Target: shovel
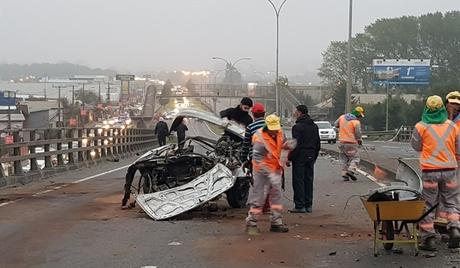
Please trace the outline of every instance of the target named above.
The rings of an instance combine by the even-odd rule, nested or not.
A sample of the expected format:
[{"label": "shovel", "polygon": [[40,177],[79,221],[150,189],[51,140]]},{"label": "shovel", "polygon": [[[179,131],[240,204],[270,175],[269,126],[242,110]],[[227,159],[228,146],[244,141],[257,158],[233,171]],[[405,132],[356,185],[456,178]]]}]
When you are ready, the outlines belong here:
[{"label": "shovel", "polygon": [[373,176],[378,179],[382,179],[386,178],[388,174],[381,168],[380,168],[370,155],[368,151],[365,146],[362,146],[363,149],[366,153],[370,162],[374,165]]}]

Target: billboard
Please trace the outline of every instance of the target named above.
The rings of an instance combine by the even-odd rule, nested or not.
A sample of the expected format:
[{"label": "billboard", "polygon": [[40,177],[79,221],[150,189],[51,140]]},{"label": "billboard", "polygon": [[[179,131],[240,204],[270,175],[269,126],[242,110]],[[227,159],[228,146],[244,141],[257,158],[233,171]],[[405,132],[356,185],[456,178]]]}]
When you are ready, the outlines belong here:
[{"label": "billboard", "polygon": [[135,76],[133,75],[121,74],[117,74],[116,76],[116,80],[126,81],[130,81],[135,79]]},{"label": "billboard", "polygon": [[376,84],[405,85],[429,85],[431,75],[430,64],[430,60],[424,59],[417,60],[411,59],[404,60],[398,59],[374,59],[372,68],[374,76],[373,83]]}]

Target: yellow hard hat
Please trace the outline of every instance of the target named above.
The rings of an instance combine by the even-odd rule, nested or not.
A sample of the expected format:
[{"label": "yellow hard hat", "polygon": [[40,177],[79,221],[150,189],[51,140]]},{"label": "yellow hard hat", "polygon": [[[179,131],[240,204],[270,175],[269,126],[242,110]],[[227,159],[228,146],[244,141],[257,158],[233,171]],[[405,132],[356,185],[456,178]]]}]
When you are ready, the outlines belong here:
[{"label": "yellow hard hat", "polygon": [[451,91],[453,92],[449,92],[446,97],[447,102],[450,103],[460,104],[460,92],[458,91]]},{"label": "yellow hard hat", "polygon": [[437,95],[429,96],[426,102],[426,107],[429,109],[433,111],[439,109],[443,107],[443,102],[441,97]]},{"label": "yellow hard hat", "polygon": [[364,117],[364,112],[365,114],[364,108],[360,106],[358,106],[354,108],[353,113],[355,116],[359,116],[358,115],[362,117]]},{"label": "yellow hard hat", "polygon": [[277,130],[281,129],[280,118],[274,114],[270,114],[272,115],[268,115],[265,120],[266,125],[269,130]]}]

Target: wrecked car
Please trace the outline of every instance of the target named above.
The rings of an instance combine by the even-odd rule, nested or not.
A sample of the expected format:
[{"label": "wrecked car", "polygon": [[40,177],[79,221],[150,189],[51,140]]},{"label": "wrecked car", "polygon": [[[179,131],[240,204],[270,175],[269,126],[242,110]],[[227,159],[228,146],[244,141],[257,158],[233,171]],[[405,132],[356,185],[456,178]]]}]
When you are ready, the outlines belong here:
[{"label": "wrecked car", "polygon": [[[171,131],[186,117],[188,126],[190,132],[194,131],[197,135],[187,137],[180,148],[177,144],[170,144],[150,150],[134,162],[128,169],[125,180],[124,195],[122,202],[123,207],[134,206],[134,202],[128,204],[131,194],[135,194],[137,204],[152,218],[158,220],[169,218],[190,210],[218,197],[225,193],[228,204],[233,208],[241,208],[245,206],[247,201],[250,183],[250,177],[242,170],[240,158],[244,133],[244,129],[237,125],[220,118],[211,113],[192,109],[184,109],[179,112],[171,126]],[[140,178],[134,186],[135,177]]]}]

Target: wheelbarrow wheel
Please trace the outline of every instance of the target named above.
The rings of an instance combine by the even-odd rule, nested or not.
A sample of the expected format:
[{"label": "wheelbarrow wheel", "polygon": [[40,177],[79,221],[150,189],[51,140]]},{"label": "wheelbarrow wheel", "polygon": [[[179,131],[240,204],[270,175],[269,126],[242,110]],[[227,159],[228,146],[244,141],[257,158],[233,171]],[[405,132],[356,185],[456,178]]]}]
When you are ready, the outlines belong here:
[{"label": "wheelbarrow wheel", "polygon": [[[392,221],[383,221],[382,224],[382,232],[383,240],[394,240],[394,226]],[[394,244],[395,243],[383,243],[383,246],[385,250],[390,250],[393,248]]]}]

